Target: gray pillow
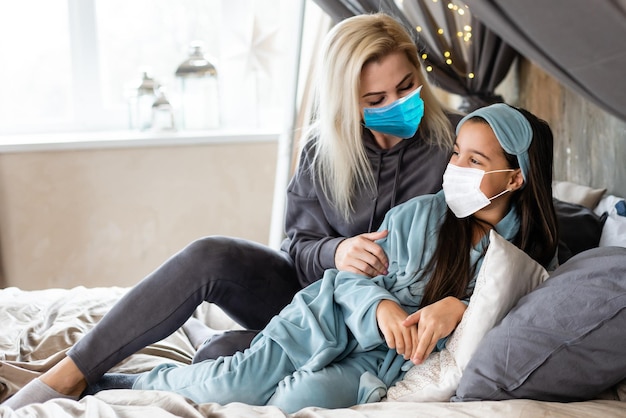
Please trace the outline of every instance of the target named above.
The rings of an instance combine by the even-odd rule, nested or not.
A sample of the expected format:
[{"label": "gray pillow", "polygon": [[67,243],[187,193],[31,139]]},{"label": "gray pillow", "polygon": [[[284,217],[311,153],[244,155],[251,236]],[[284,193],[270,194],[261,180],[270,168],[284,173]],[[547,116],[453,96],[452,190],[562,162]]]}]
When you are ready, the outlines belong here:
[{"label": "gray pillow", "polygon": [[601,247],[580,253],[554,271],[548,280],[520,300],[504,319],[485,336],[466,368],[452,401],[497,400],[524,398],[549,401],[575,401],[591,399],[626,378],[626,247]]}]

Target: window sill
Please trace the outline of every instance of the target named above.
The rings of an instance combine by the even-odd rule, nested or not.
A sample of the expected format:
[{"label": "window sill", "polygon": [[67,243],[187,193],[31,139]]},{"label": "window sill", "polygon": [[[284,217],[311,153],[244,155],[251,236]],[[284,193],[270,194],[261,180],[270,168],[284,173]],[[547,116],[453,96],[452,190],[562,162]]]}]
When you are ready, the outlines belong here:
[{"label": "window sill", "polygon": [[0,135],[0,153],[91,149],[106,148],[127,148],[209,144],[243,143],[250,142],[277,142],[280,134],[277,130],[263,129],[217,129],[215,130],[178,132],[174,131],[152,132],[125,131],[107,132],[85,132],[57,134],[17,135]]}]

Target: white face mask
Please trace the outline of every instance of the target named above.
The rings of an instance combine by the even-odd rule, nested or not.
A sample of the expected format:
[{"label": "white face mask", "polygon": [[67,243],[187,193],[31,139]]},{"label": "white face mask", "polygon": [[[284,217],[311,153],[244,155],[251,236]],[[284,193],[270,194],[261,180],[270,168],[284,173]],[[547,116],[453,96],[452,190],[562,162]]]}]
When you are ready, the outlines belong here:
[{"label": "white face mask", "polygon": [[516,171],[513,169],[496,170],[487,172],[479,169],[463,167],[457,166],[449,163],[443,177],[443,188],[446,202],[449,207],[457,218],[464,218],[474,213],[490,204],[492,200],[510,191],[511,190],[507,189],[496,195],[488,199],[480,189],[483,176],[486,174],[499,172]]}]

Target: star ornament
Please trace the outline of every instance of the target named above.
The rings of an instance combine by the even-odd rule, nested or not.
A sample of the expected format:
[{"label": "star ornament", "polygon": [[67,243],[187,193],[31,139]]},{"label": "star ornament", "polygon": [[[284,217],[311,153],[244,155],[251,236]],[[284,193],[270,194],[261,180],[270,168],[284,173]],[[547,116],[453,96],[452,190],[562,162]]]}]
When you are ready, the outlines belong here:
[{"label": "star ornament", "polygon": [[224,59],[233,62],[238,62],[243,68],[246,73],[256,73],[264,78],[271,79],[272,68],[275,63],[281,61],[277,58],[283,53],[279,47],[279,40],[280,28],[278,23],[275,18],[273,20],[265,19],[256,12],[252,12],[250,18],[250,24],[238,25],[230,30],[232,30],[228,48],[226,49]]}]

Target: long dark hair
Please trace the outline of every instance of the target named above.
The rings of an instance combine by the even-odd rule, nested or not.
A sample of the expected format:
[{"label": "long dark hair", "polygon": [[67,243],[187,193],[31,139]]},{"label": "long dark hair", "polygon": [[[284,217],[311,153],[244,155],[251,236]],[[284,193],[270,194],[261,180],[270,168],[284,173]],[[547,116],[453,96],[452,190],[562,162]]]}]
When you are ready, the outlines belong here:
[{"label": "long dark hair", "polygon": [[[525,187],[512,193],[511,205],[518,211],[520,226],[513,243],[546,268],[554,257],[558,243],[558,231],[556,215],[552,198],[553,140],[552,132],[548,124],[524,109],[515,108],[529,121],[533,131],[533,137],[529,150],[530,169],[526,181]],[[435,251],[424,272],[432,276],[426,286],[421,305],[423,307],[449,296],[453,296],[461,299],[467,297],[467,287],[475,272],[476,266],[470,263],[470,251],[473,245],[473,234],[477,227],[486,232],[493,226],[472,216],[459,219],[448,209],[440,230]],[[520,168],[516,156],[505,153],[510,168]],[[484,119],[477,117],[473,119],[487,123]]]}]

